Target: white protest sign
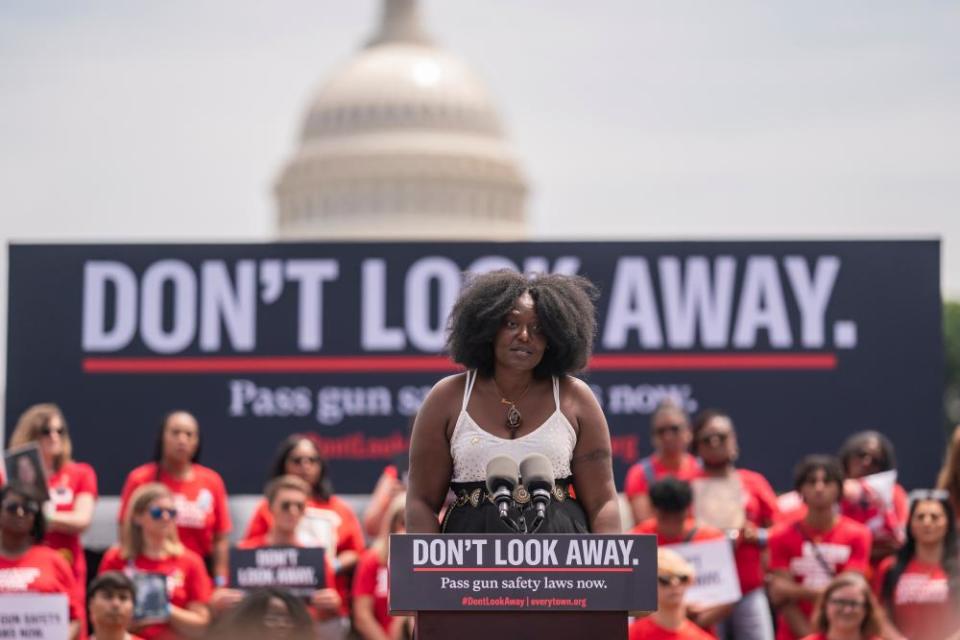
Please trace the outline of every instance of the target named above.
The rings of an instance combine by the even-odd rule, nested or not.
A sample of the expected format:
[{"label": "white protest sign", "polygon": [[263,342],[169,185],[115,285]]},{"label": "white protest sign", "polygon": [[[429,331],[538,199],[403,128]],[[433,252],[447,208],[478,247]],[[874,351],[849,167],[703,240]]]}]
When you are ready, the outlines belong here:
[{"label": "white protest sign", "polygon": [[66,594],[24,593],[2,593],[0,597],[0,638],[29,638],[39,640],[62,640],[69,637],[68,599]]},{"label": "white protest sign", "polygon": [[686,602],[704,607],[728,604],[738,601],[742,596],[731,543],[725,538],[713,540],[665,545],[676,552],[693,565],[695,572],[695,582],[686,593]]},{"label": "white protest sign", "polygon": [[893,504],[894,490],[897,478],[897,470],[890,470],[862,477],[861,480],[864,484],[874,491],[878,497],[882,500],[886,508],[892,508]]}]

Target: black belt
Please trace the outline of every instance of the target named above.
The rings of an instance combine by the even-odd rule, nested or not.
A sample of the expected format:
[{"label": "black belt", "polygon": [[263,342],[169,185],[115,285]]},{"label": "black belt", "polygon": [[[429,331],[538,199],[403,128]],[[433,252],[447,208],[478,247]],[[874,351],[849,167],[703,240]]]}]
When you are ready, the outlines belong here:
[{"label": "black belt", "polygon": [[[471,483],[454,483],[450,485],[456,497],[453,504],[458,507],[469,504],[473,507],[477,507],[487,501],[494,505],[493,495],[487,491],[485,483],[479,482]],[[568,479],[556,480],[551,494],[553,499],[559,502],[563,502],[568,498],[575,499],[572,481]],[[530,502],[531,496],[525,487],[517,484],[512,493],[512,500],[518,505],[524,505]]]}]

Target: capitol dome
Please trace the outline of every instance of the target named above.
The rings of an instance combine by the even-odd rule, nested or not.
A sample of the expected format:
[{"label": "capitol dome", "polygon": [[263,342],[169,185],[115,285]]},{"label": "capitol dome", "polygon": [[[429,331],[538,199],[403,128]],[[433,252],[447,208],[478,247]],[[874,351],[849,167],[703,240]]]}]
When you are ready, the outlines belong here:
[{"label": "capitol dome", "polygon": [[284,238],[377,239],[522,239],[526,234],[524,203],[527,190],[524,176],[505,137],[500,120],[485,87],[462,61],[432,44],[421,29],[414,0],[385,0],[381,27],[370,43],[328,80],[312,101],[303,125],[300,147],[285,167],[276,187],[279,235]]}]

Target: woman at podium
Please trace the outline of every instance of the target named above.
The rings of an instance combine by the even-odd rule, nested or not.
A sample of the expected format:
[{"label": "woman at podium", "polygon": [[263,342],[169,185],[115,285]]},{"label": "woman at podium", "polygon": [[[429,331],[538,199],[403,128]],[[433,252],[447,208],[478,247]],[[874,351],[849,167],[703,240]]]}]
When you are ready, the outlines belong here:
[{"label": "woman at podium", "polygon": [[[487,465],[492,459],[505,456],[519,462],[535,452],[549,459],[554,482],[541,533],[620,533],[621,525],[612,471],[609,429],[601,409],[589,386],[571,375],[587,366],[596,330],[594,286],[583,277],[547,274],[531,277],[503,269],[472,278],[464,288],[451,313],[447,348],[452,359],[468,371],[444,378],[430,391],[417,415],[411,439],[409,487],[407,501],[407,526],[410,533],[504,533],[514,531],[501,516],[487,488]],[[511,518],[518,518],[530,508],[530,494],[519,484],[512,492]],[[454,495],[441,523],[438,516],[449,489]]]}]

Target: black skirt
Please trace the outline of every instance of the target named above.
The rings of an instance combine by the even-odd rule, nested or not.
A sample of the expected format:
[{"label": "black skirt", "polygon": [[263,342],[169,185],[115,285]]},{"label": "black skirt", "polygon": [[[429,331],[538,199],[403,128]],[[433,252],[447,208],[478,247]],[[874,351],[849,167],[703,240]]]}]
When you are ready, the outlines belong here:
[{"label": "black skirt", "polygon": [[[510,526],[500,519],[497,505],[484,497],[485,483],[481,482],[472,483],[451,483],[451,489],[456,497],[448,504],[441,526],[441,533],[517,533]],[[536,533],[589,533],[588,519],[584,510],[575,497],[569,495],[568,487],[572,484],[571,479],[557,480],[558,491],[554,494],[563,494],[563,499],[553,498],[548,506],[545,519]],[[514,522],[518,522],[522,515],[528,524],[532,523],[535,513],[532,501],[519,506],[515,504],[509,509],[509,516]],[[467,497],[471,495],[478,499],[472,501]]]}]

